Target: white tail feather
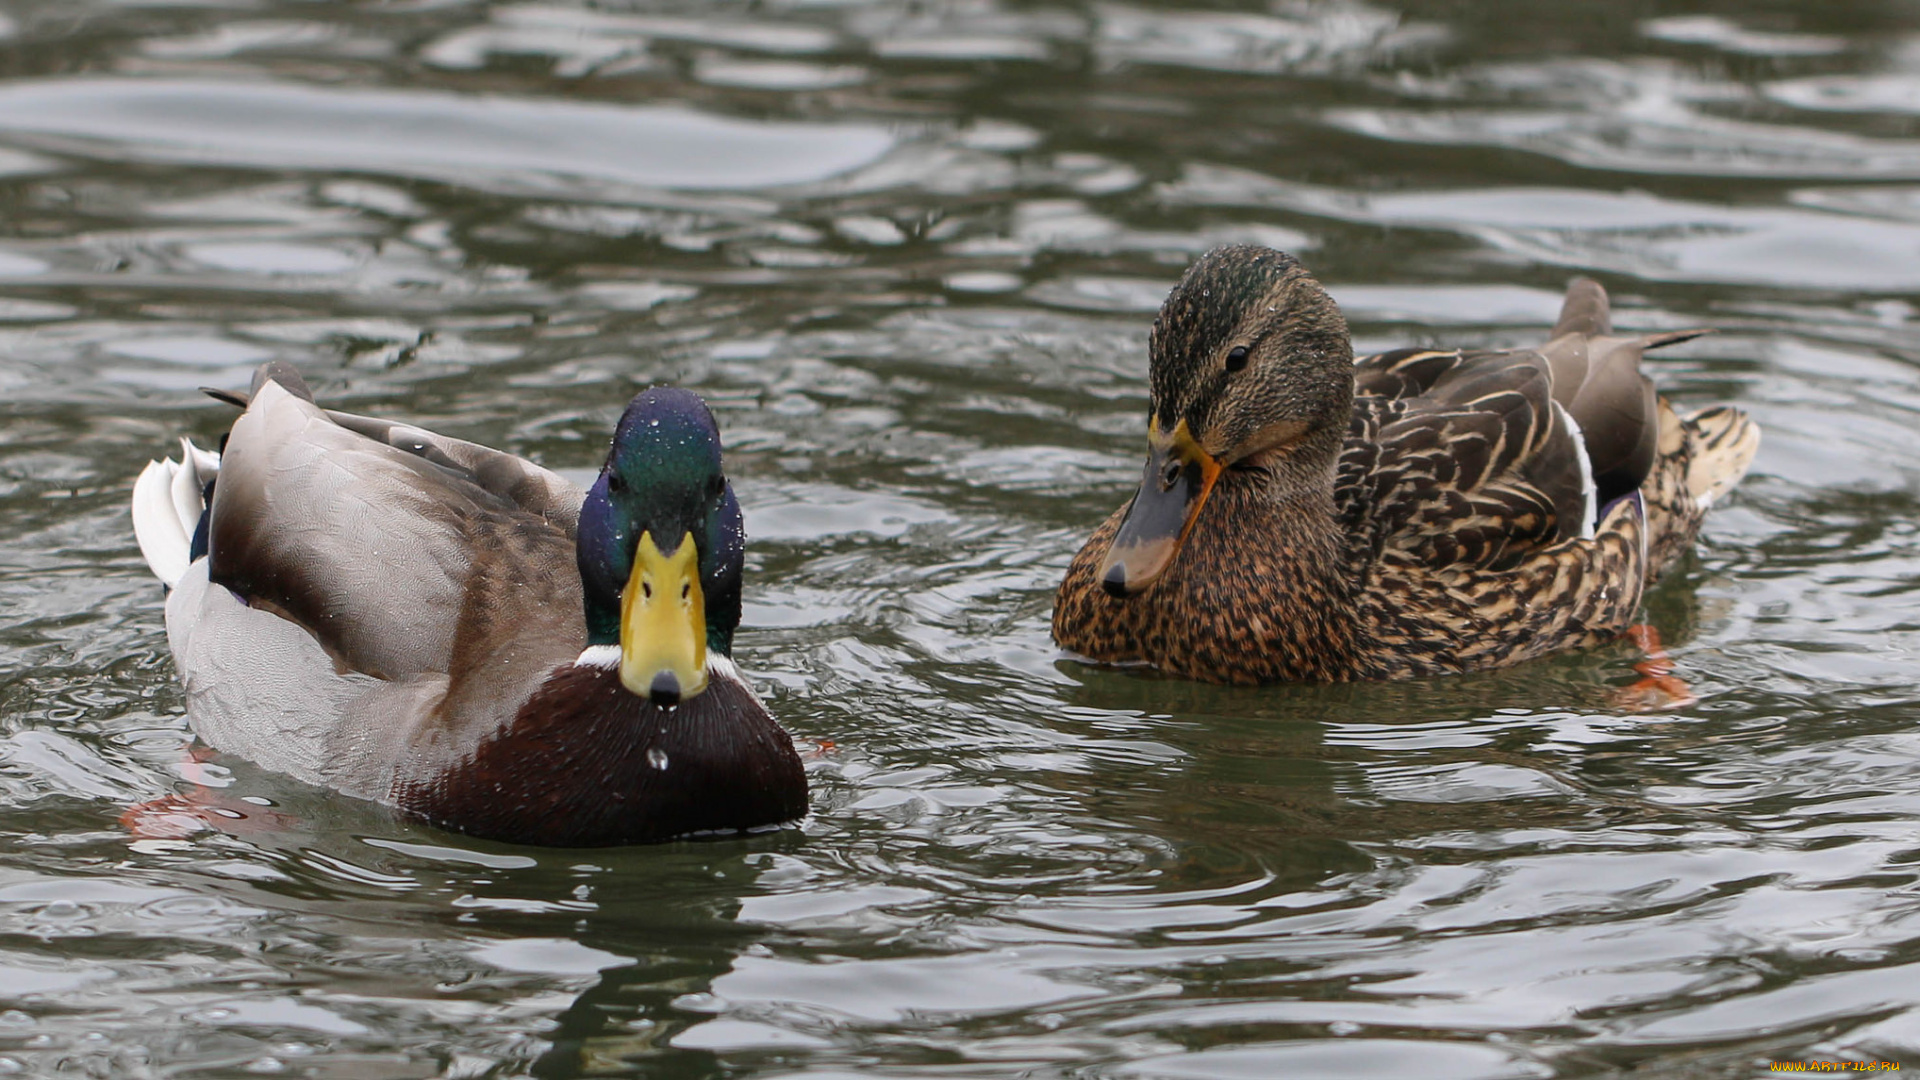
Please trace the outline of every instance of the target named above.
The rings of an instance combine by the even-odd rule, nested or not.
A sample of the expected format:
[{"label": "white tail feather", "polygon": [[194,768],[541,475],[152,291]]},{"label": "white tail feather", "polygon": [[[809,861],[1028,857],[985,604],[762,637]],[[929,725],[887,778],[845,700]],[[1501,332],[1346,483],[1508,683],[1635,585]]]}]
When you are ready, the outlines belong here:
[{"label": "white tail feather", "polygon": [[218,476],[222,459],[217,452],[202,450],[195,446],[183,436],[180,440],[183,451],[183,463],[190,459],[194,467],[198,480],[203,490],[205,484]]},{"label": "white tail feather", "polygon": [[183,454],[182,462],[174,471],[170,488],[171,501],[179,522],[185,527],[186,535],[190,538],[204,509],[203,493],[204,487],[197,480],[191,454]]},{"label": "white tail feather", "polygon": [[183,439],[183,462],[177,463],[170,459],[149,462],[134,484],[131,509],[136,540],[151,570],[169,588],[176,586],[189,568],[192,538],[205,508],[203,494],[205,483],[218,474],[219,455],[197,449]]},{"label": "white tail feather", "polygon": [[180,466],[169,460],[150,461],[135,483],[132,502],[133,525],[139,547],[153,573],[171,588],[184,574],[189,564],[190,534],[180,529],[178,512],[171,497],[171,488]]}]

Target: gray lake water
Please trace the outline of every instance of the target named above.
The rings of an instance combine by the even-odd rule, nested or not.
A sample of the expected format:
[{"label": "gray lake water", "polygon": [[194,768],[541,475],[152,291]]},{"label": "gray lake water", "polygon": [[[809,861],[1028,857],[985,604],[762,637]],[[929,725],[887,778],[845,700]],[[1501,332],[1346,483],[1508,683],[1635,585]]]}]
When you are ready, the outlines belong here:
[{"label": "gray lake water", "polygon": [[[653,4],[8,0],[0,16],[0,1072],[108,1077],[1048,1077],[1103,1078],[1757,1076],[1774,1060],[1920,1061],[1920,6],[1910,0],[1204,4],[990,0]],[[183,432],[211,446],[232,413],[198,394],[284,357],[332,401],[588,471],[627,397],[657,380],[697,388],[717,409],[751,536],[741,666],[809,756],[813,810],[803,827],[745,839],[599,851],[525,850],[447,835],[221,757],[195,765],[153,581],[135,549],[125,506],[137,470]],[[1754,473],[1710,519],[1696,557],[1648,602],[1698,703],[1648,716],[1615,704],[1638,655],[1626,644],[1490,675],[1402,685],[1220,689],[1066,662],[1047,638],[1052,588],[1083,537],[1136,483],[1144,437],[1146,325],[1186,261],[1228,240],[1298,251],[1343,303],[1362,347],[1538,342],[1576,272],[1604,280],[1626,328],[1719,327],[1649,365],[1679,403],[1738,402],[1766,429]],[[250,816],[179,839],[129,833],[121,814],[202,782]]]}]

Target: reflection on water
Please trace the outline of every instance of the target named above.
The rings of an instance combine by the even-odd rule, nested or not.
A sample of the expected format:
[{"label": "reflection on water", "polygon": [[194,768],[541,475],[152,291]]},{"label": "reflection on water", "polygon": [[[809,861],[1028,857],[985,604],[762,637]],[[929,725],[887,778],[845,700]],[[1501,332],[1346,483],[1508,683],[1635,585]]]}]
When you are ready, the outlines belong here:
[{"label": "reflection on water", "polygon": [[[1768,1061],[1920,1055],[1916,973],[1915,591],[1920,582],[1920,67],[1910,10],[1889,0],[1711,6],[1382,3],[298,4],[19,2],[0,12],[0,796],[0,1071],[112,1076],[1059,1076],[1110,1077],[1748,1075]],[[196,388],[235,385],[267,358],[292,360],[328,398],[512,449],[579,476],[636,386],[674,380],[714,403],[752,536],[741,665],[812,754],[813,814],[803,828],[742,840],[584,853],[513,849],[433,832],[227,759],[192,761],[154,584],[134,549],[124,510],[133,475],[182,431],[211,443],[229,418]],[[1621,712],[1611,691],[1634,678],[1624,645],[1489,675],[1410,685],[1227,689],[1061,659],[1046,635],[1052,588],[1084,535],[1137,481],[1147,319],[1187,260],[1230,239],[1300,251],[1344,305],[1361,347],[1536,342],[1572,273],[1600,275],[1628,329],[1720,328],[1651,364],[1680,403],[1738,402],[1768,433],[1755,473],[1710,520],[1698,555],[1648,605],[1700,703],[1656,717]],[[139,840],[119,824],[125,808],[177,792],[230,810],[225,830]]]}]

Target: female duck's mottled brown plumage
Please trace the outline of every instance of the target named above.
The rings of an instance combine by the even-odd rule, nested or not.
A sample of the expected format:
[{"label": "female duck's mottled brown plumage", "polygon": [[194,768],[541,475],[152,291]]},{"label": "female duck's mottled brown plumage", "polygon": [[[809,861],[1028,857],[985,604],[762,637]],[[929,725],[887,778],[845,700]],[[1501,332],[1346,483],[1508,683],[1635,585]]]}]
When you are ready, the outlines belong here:
[{"label": "female duck's mottled brown plumage", "polygon": [[1060,645],[1098,661],[1145,662],[1185,677],[1221,682],[1403,678],[1490,668],[1612,639],[1630,625],[1645,587],[1685,552],[1709,504],[1742,476],[1758,445],[1759,431],[1743,413],[1723,406],[1678,416],[1638,369],[1642,352],[1698,333],[1613,337],[1604,290],[1590,280],[1575,281],[1549,343],[1533,351],[1404,350],[1353,360],[1346,324],[1333,300],[1292,256],[1259,247],[1228,247],[1204,255],[1173,290],[1155,322],[1150,343],[1150,452],[1140,492],[1099,527],[1072,563],[1058,594],[1052,629]]}]

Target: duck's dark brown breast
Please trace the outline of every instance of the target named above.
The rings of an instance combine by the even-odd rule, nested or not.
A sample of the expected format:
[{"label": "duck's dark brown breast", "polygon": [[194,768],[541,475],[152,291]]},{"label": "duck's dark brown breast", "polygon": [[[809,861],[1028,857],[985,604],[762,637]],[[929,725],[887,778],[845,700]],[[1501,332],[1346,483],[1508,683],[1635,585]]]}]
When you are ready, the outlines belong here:
[{"label": "duck's dark brown breast", "polygon": [[1230,469],[1215,488],[1173,564],[1150,590],[1138,596],[1114,599],[1099,585],[1097,566],[1117,531],[1124,507],[1097,529],[1070,566],[1056,597],[1052,631],[1059,645],[1095,660],[1114,663],[1146,661],[1169,673],[1211,682],[1248,684],[1282,681],[1333,681],[1376,677],[1357,639],[1345,561],[1331,511],[1322,505],[1277,502],[1256,474]]},{"label": "duck's dark brown breast", "polygon": [[603,846],[655,842],[704,831],[745,829],[796,820],[806,813],[806,778],[791,739],[743,685],[715,678],[703,694],[673,709],[661,709],[625,691],[612,669],[567,665],[556,669],[520,710],[510,727],[482,744],[471,758],[452,762],[431,779],[411,784],[395,793],[399,807],[446,829],[508,842],[568,847]]}]

